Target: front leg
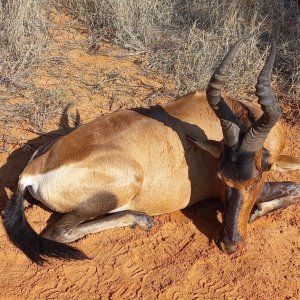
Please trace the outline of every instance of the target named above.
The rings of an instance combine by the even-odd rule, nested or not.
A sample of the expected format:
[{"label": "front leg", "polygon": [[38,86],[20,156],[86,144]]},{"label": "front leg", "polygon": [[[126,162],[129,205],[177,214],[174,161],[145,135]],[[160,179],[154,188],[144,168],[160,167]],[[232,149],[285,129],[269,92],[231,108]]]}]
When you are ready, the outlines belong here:
[{"label": "front leg", "polygon": [[284,182],[270,182],[265,183],[263,188],[261,192],[256,201],[256,203],[253,208],[249,219],[249,223],[251,223],[258,218],[270,212],[287,207],[288,206],[295,203],[300,202],[300,186],[294,182],[286,181]]}]

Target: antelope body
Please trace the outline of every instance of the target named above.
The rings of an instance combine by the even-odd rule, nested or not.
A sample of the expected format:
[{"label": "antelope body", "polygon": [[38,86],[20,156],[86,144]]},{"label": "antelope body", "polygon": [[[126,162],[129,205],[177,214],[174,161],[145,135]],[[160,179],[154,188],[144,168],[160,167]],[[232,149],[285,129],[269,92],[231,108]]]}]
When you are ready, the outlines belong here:
[{"label": "antelope body", "polygon": [[[32,195],[50,208],[58,212],[64,213],[76,210],[84,200],[93,198],[96,203],[100,200],[103,204],[103,213],[114,211],[127,210],[140,211],[152,216],[170,212],[181,209],[202,199],[220,196],[219,191],[215,188],[218,184],[219,180],[216,175],[217,167],[217,160],[208,153],[194,146],[185,136],[189,135],[202,139],[222,140],[222,131],[217,119],[207,103],[205,92],[194,92],[168,105],[122,111],[102,117],[82,126],[65,137],[59,140],[45,153],[37,153],[37,157],[26,167],[20,178],[19,184],[27,187]],[[243,108],[239,103],[234,103]]]},{"label": "antelope body", "polygon": [[[259,79],[257,92],[263,110],[227,98],[223,99],[219,94],[230,62],[240,42],[230,50],[212,77],[206,93],[202,91],[191,93],[169,104],[123,111],[104,116],[84,125],[52,144],[41,147],[34,155],[20,177],[17,192],[8,205],[5,218],[5,226],[10,239],[35,262],[43,262],[41,255],[68,258],[80,259],[85,257],[80,251],[64,244],[78,239],[88,234],[115,227],[138,225],[145,229],[150,229],[153,224],[152,216],[158,215],[181,209],[208,198],[217,197],[223,200],[225,209],[219,244],[227,252],[232,253],[246,237],[247,223],[272,210],[286,206],[299,200],[300,190],[296,183],[288,182],[273,184],[264,184],[265,171],[276,168],[287,169],[300,169],[300,159],[280,156],[285,144],[284,132],[280,123],[276,123],[279,116],[275,100],[270,91],[270,74],[274,58],[274,48]],[[37,235],[25,220],[22,201],[26,189],[38,200],[54,211],[65,213],[61,220],[45,231],[44,236]],[[105,219],[94,219],[105,214],[109,214]],[[258,145],[252,142],[257,139]]]}]

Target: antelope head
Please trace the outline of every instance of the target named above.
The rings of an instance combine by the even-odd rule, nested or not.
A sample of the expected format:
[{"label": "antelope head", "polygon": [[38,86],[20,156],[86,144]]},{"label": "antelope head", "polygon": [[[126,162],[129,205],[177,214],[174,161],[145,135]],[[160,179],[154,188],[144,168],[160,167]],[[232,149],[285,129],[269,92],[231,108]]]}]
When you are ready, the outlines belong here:
[{"label": "antelope head", "polygon": [[221,96],[221,90],[227,77],[229,68],[239,46],[244,39],[242,39],[231,48],[213,74],[206,90],[207,100],[213,110],[220,121],[223,134],[223,140],[219,142],[209,140],[203,141],[196,141],[191,139],[196,145],[210,153],[219,160],[218,169],[218,175],[222,182],[223,190],[224,206],[223,223],[220,235],[219,242],[222,249],[229,253],[234,253],[239,245],[245,240],[247,233],[247,225],[252,208],[264,185],[264,173],[270,169],[291,170],[300,168],[300,160],[281,155],[272,155],[263,145],[269,133],[278,120],[281,114],[280,109],[276,101],[271,85],[271,73],[275,58],[276,51],[274,42],[272,40],[271,51],[259,76],[256,87],[256,95],[262,111],[261,117],[254,122],[248,129],[243,130],[239,119],[233,112]]}]

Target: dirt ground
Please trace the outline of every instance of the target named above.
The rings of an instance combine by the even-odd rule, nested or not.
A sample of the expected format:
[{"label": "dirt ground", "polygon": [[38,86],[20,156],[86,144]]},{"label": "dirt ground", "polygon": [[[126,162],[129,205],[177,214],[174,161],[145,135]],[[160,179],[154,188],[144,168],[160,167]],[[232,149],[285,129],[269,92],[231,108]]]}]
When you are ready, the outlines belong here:
[{"label": "dirt ground", "polygon": [[[232,256],[220,252],[213,240],[220,227],[220,203],[216,200],[208,200],[200,204],[181,211],[155,218],[156,226],[149,232],[145,232],[138,228],[134,229],[126,228],[111,230],[85,237],[73,245],[85,252],[91,259],[84,262],[51,260],[42,267],[33,264],[16,248],[9,243],[2,226],[0,228],[0,266],[1,270],[0,291],[1,299],[194,299],[300,299],[300,204],[294,205],[282,211],[268,215],[249,226],[247,245],[243,250]],[[60,91],[66,104],[71,100],[70,116],[74,116],[76,109],[80,112],[82,124],[100,115],[125,108],[169,101],[172,93],[172,84],[160,77],[153,77],[141,69],[139,56],[126,52],[108,44],[101,44],[94,54],[86,46],[86,32],[81,26],[65,15],[53,15],[53,43],[35,77],[29,79],[30,84],[39,88]],[[40,137],[36,134],[33,126],[27,122],[12,121],[0,129],[0,135],[3,136],[0,157],[0,203],[2,208],[15,189],[18,177],[34,150],[48,140],[68,132],[67,120],[57,116],[45,124],[46,136]],[[47,223],[50,213],[35,205],[27,208],[26,216],[36,231],[41,231]],[[287,135],[287,144],[285,153],[300,157],[300,127],[285,124]],[[300,172],[291,172],[283,175],[276,173],[270,175],[270,180],[292,180],[300,183]],[[22,92],[9,101],[15,105],[25,103],[34,96],[29,92]],[[5,94],[5,87],[0,90]]]}]

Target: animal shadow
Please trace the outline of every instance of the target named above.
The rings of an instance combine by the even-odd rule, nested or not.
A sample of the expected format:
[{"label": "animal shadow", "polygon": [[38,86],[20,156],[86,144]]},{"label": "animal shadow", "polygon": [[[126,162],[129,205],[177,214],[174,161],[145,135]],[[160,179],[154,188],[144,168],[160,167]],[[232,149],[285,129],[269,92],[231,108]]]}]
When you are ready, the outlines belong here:
[{"label": "animal shadow", "polygon": [[221,224],[217,217],[218,213],[223,211],[223,207],[222,203],[219,199],[215,198],[210,198],[212,199],[207,199],[187,208],[183,209],[182,212],[185,216],[191,220],[198,230],[204,234],[209,240],[209,242],[216,241],[220,230]]}]

